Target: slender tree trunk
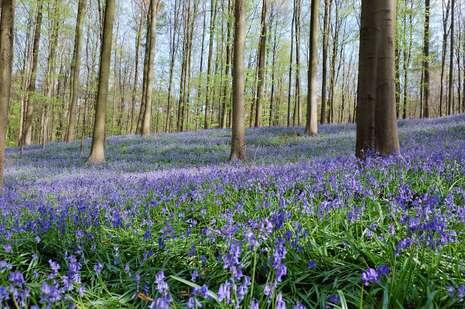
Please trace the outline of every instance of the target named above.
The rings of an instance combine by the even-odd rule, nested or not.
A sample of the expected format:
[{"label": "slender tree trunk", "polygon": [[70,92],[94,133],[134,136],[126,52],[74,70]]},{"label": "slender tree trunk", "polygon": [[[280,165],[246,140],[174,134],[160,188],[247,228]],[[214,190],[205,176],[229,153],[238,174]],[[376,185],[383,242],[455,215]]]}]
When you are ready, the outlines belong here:
[{"label": "slender tree trunk", "polygon": [[52,24],[50,33],[49,46],[49,50],[47,68],[47,72],[44,85],[44,94],[47,98],[47,102],[43,105],[42,128],[42,142],[43,148],[48,140],[48,135],[50,118],[49,115],[50,111],[49,110],[52,105],[51,100],[52,102],[53,91],[55,83],[55,79],[56,54],[58,42],[60,19],[59,13],[60,15],[59,1],[55,0],[54,3],[52,12],[53,16],[51,16]]},{"label": "slender tree trunk", "polygon": [[451,0],[451,19],[450,42],[450,52],[449,73],[448,96],[448,103],[447,105],[448,115],[451,115],[453,113],[454,97],[453,90],[454,74],[453,69],[454,71],[454,54],[455,26],[455,0]]},{"label": "slender tree trunk", "polygon": [[167,105],[167,109],[165,125],[165,132],[171,132],[171,113],[172,95],[174,68],[176,56],[177,37],[178,21],[177,13],[179,0],[175,0],[174,6],[173,19],[173,27],[171,35],[170,59],[169,78],[168,92]]},{"label": "slender tree trunk", "polygon": [[38,62],[39,50],[39,46],[41,34],[41,30],[43,14],[42,12],[43,8],[43,0],[38,0],[37,7],[37,13],[36,17],[34,34],[32,56],[32,64],[31,75],[27,92],[25,106],[26,113],[24,119],[23,134],[21,138],[20,147],[30,145],[32,142],[32,128],[34,112],[34,106],[32,100],[32,96],[36,89],[36,79]]},{"label": "slender tree trunk", "polygon": [[80,66],[81,38],[81,31],[84,19],[87,4],[87,0],[79,0],[78,5],[78,10],[76,22],[75,33],[74,46],[73,57],[71,67],[71,89],[69,105],[69,111],[68,128],[66,136],[66,142],[70,142],[74,141],[75,137],[75,131],[76,119],[74,110],[76,106],[79,89]]},{"label": "slender tree trunk", "polygon": [[443,32],[442,41],[441,67],[440,88],[440,94],[439,101],[440,99],[439,110],[439,115],[442,116],[444,108],[443,109],[444,101],[444,85],[445,67],[447,48],[448,34],[449,36],[448,25],[447,27],[449,17],[450,7],[450,0],[448,0],[445,8],[444,5],[444,1],[442,1],[443,6],[442,10],[443,14],[442,23]]},{"label": "slender tree trunk", "polygon": [[259,44],[258,53],[257,76],[257,87],[255,93],[255,116],[254,127],[260,127],[261,109],[261,103],[264,93],[265,64],[266,58],[267,27],[266,19],[267,15],[267,0],[262,0],[261,25],[261,30]]},{"label": "slender tree trunk", "polygon": [[154,71],[153,68],[155,48],[156,32],[156,18],[158,10],[159,0],[150,0],[150,5],[148,14],[147,27],[146,50],[146,59],[147,70],[143,70],[147,73],[144,79],[145,87],[145,92],[143,95],[143,102],[144,110],[140,134],[145,137],[150,136],[151,131],[152,94],[153,90],[152,87]]},{"label": "slender tree trunk", "polygon": [[276,82],[277,84],[276,77],[276,66],[278,43],[277,33],[278,29],[278,20],[276,17],[276,19],[273,32],[273,37],[272,58],[272,62],[271,91],[270,99],[269,114],[269,126],[275,125],[274,124],[275,115],[279,113],[278,109],[275,103],[276,99]]},{"label": "slender tree trunk", "polygon": [[8,108],[10,100],[11,90],[11,80],[13,56],[14,23],[15,7],[15,0],[2,0],[0,7],[1,11],[0,12],[0,189],[2,189],[4,184],[5,147],[6,145],[6,140],[5,140],[8,121]]},{"label": "slender tree trunk", "polygon": [[210,105],[211,85],[211,78],[213,49],[214,37],[215,27],[217,12],[216,13],[217,7],[217,0],[211,0],[210,11],[211,9],[210,20],[209,43],[209,48],[207,64],[207,81],[205,98],[204,125],[204,129],[208,129],[209,125],[209,121],[208,121]]},{"label": "slender tree trunk", "polygon": [[322,83],[321,107],[320,123],[325,123],[326,118],[327,90],[327,72],[328,52],[329,42],[330,20],[331,12],[332,0],[325,0],[324,20],[323,29],[323,46]]},{"label": "slender tree trunk", "polygon": [[99,164],[105,162],[105,131],[106,111],[108,92],[110,69],[111,55],[113,36],[113,24],[115,13],[115,0],[106,0],[104,24],[101,51],[99,75],[98,88],[95,113],[95,117],[91,150],[88,160],[89,164]]},{"label": "slender tree trunk", "polygon": [[222,113],[220,121],[220,127],[225,129],[226,124],[227,110],[230,106],[231,102],[230,98],[231,98],[228,94],[230,90],[230,83],[231,59],[232,61],[231,52],[232,42],[231,38],[232,30],[231,32],[232,25],[233,11],[232,0],[228,0],[228,8],[227,27],[227,31],[226,54],[226,62],[225,71],[224,75],[225,75],[227,79],[223,86],[223,103],[221,111]]},{"label": "slender tree trunk", "polygon": [[[292,21],[291,28],[291,44],[290,59],[289,63],[288,82],[288,87],[287,108],[287,125],[289,128],[291,121],[291,101],[292,87],[293,65],[293,61],[294,55],[293,57],[294,49],[294,40],[292,39],[294,36],[294,28],[296,16],[295,8],[294,6]],[[294,1],[294,5],[295,7],[295,2]]]},{"label": "slender tree trunk", "polygon": [[296,59],[295,78],[295,101],[293,119],[293,126],[297,125],[300,126],[301,120],[301,116],[300,105],[301,101],[300,76],[300,50],[301,28],[301,0],[296,0],[295,11],[296,9],[295,28]]},{"label": "slender tree trunk", "polygon": [[430,81],[429,62],[429,44],[430,38],[429,34],[430,24],[430,0],[425,0],[425,8],[424,35],[423,58],[423,70],[424,74],[423,89],[423,117],[429,118],[429,85]]},{"label": "slender tree trunk", "polygon": [[245,5],[244,0],[235,0],[235,21],[234,44],[233,78],[233,113],[232,134],[231,151],[230,160],[241,160],[245,159],[245,132],[243,115],[244,117],[244,56],[245,34]]},{"label": "slender tree trunk", "polygon": [[318,43],[319,21],[319,4],[320,0],[312,0],[311,7],[311,17],[309,47],[310,55],[308,69],[308,83],[307,106],[307,111],[306,134],[309,136],[313,136],[318,134],[318,116],[317,87],[318,52]]}]

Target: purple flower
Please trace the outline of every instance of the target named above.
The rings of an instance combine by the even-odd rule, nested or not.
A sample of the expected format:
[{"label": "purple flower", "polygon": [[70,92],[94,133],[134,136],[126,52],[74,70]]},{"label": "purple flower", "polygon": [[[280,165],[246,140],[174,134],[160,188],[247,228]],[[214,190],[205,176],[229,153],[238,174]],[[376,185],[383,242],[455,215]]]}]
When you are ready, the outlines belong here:
[{"label": "purple flower", "polygon": [[99,262],[94,265],[94,270],[97,275],[99,275],[102,271],[104,267],[103,264],[102,264]]},{"label": "purple flower", "polygon": [[22,286],[25,282],[24,277],[22,273],[18,271],[14,272],[11,272],[9,276],[9,281],[13,284],[17,286]]},{"label": "purple flower", "polygon": [[361,278],[362,276],[362,280],[365,286],[367,286],[371,283],[375,283],[379,281],[379,277],[380,277],[376,269],[370,268],[369,268],[363,272]]},{"label": "purple flower", "polygon": [[167,282],[165,280],[165,276],[163,271],[161,271],[156,274],[156,277],[155,281],[157,285],[157,290],[160,294],[164,295],[168,295],[169,289]]},{"label": "purple flower", "polygon": [[276,303],[275,308],[278,309],[286,309],[286,305],[285,301],[284,301],[281,293],[278,293],[277,297],[276,298]]},{"label": "purple flower", "polygon": [[316,261],[312,260],[310,261],[309,261],[307,265],[308,269],[315,269],[317,268],[317,264]]},{"label": "purple flower", "polygon": [[218,292],[218,298],[220,302],[224,301],[228,304],[232,303],[231,302],[231,291],[232,285],[228,280],[220,285]]}]

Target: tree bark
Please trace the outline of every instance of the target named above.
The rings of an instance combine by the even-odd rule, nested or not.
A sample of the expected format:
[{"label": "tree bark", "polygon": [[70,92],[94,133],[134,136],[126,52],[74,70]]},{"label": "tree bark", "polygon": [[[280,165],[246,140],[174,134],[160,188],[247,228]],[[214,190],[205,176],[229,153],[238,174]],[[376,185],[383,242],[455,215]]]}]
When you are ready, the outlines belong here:
[{"label": "tree bark", "polygon": [[395,23],[396,9],[395,0],[375,0],[377,9],[376,16],[380,23],[380,37],[377,42],[377,46],[378,50],[377,54],[378,58],[377,73],[377,88],[375,116],[376,149],[379,154],[384,155],[398,154],[400,149],[397,128],[395,90],[395,33]]},{"label": "tree bark", "polygon": [[362,1],[360,40],[359,63],[358,88],[356,117],[357,129],[356,154],[358,158],[363,159],[375,152],[375,117],[376,95],[377,63],[377,49],[376,44],[379,34],[379,26],[375,17],[376,9],[371,0]]},{"label": "tree bark", "polygon": [[308,83],[307,106],[307,111],[306,134],[309,136],[314,136],[318,134],[318,116],[317,87],[318,52],[318,43],[319,21],[319,4],[320,0],[312,0],[311,9],[311,17],[310,34],[309,45],[310,55],[308,69]]},{"label": "tree bark", "polygon": [[75,108],[77,104],[77,100],[79,89],[80,65],[80,55],[82,42],[81,37],[81,32],[82,26],[86,12],[87,0],[79,0],[78,5],[78,11],[76,21],[75,33],[74,46],[73,56],[71,68],[71,89],[69,105],[69,111],[68,128],[66,136],[66,142],[70,142],[74,141],[75,137],[75,127],[76,123]]},{"label": "tree bark", "polygon": [[448,102],[447,107],[448,115],[451,115],[453,112],[454,100],[453,87],[454,71],[453,73],[454,61],[454,52],[455,36],[454,38],[455,30],[455,0],[451,0],[451,14],[450,47],[450,52],[449,73],[448,96]]},{"label": "tree bark", "polygon": [[245,132],[243,115],[244,113],[244,56],[245,34],[245,7],[244,0],[235,0],[235,22],[234,45],[233,76],[233,111],[232,134],[231,151],[230,160],[241,160],[245,159]]},{"label": "tree bark", "polygon": [[262,0],[261,23],[261,30],[258,50],[257,77],[257,89],[256,87],[254,102],[255,100],[255,108],[254,127],[260,127],[261,109],[261,103],[264,93],[265,62],[266,54],[267,30],[266,15],[267,17],[267,0]]},{"label": "tree bark", "polygon": [[328,54],[329,40],[330,22],[331,8],[332,4],[332,0],[325,0],[324,20],[323,31],[323,48],[322,81],[321,109],[320,122],[325,124],[326,116],[326,106],[327,88],[326,90],[327,84],[327,70]]},{"label": "tree bark", "polygon": [[32,128],[34,112],[34,106],[32,102],[32,96],[36,89],[36,80],[40,42],[42,21],[43,15],[42,11],[43,9],[43,0],[38,0],[37,7],[37,13],[36,17],[34,34],[32,56],[32,64],[31,75],[27,91],[25,106],[26,113],[25,114],[23,128],[23,134],[20,143],[21,147],[29,145],[32,143]]},{"label": "tree bark", "polygon": [[105,131],[106,111],[108,92],[110,69],[111,55],[113,35],[113,24],[115,12],[115,0],[106,0],[103,34],[103,39],[101,49],[99,76],[94,125],[91,151],[88,160],[89,164],[99,164],[105,162]]},{"label": "tree bark", "polygon": [[4,184],[4,174],[5,154],[6,140],[5,140],[8,121],[8,108],[10,100],[11,90],[11,76],[12,72],[13,50],[14,28],[15,2],[14,0],[2,0],[0,7],[1,8],[0,17],[0,189],[2,189]]},{"label": "tree bark", "polygon": [[209,121],[208,120],[209,114],[208,112],[210,107],[211,77],[212,65],[213,47],[215,27],[217,12],[216,13],[217,4],[216,6],[217,0],[211,0],[210,11],[211,9],[210,20],[209,43],[209,49],[207,63],[207,81],[205,99],[204,123],[204,129],[208,129],[209,125]]},{"label": "tree bark", "polygon": [[152,100],[152,94],[153,90],[152,87],[154,71],[153,68],[154,58],[154,54],[156,35],[156,18],[158,10],[159,0],[150,0],[150,5],[148,15],[147,26],[146,49],[146,53],[145,55],[146,59],[145,64],[147,67],[143,72],[147,74],[144,77],[144,84],[145,84],[142,102],[143,102],[144,110],[143,114],[140,134],[144,137],[150,136],[151,130],[151,122]]},{"label": "tree bark", "polygon": [[430,28],[430,0],[425,0],[425,8],[424,35],[423,58],[423,70],[424,74],[423,87],[423,117],[429,118],[429,86],[430,82],[429,59],[429,48],[430,34],[429,36]]}]

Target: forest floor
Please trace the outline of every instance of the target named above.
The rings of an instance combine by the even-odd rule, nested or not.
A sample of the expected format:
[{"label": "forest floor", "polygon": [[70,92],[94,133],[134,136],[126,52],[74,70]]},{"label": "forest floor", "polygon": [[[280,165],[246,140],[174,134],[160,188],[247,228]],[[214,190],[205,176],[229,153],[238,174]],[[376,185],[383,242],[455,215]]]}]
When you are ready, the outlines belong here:
[{"label": "forest floor", "polygon": [[[7,149],[6,189],[0,200],[0,307],[21,307],[74,304],[81,308],[154,307],[197,307],[296,308],[442,307],[463,307],[465,298],[465,115],[445,118],[401,121],[399,125],[402,150],[400,157],[371,159],[363,164],[354,158],[355,129],[353,125],[322,125],[320,136],[313,138],[304,137],[302,128],[260,128],[247,131],[247,161],[241,165],[228,163],[230,131],[213,129],[196,132],[155,135],[148,139],[132,136],[112,137],[107,140],[107,163],[98,167],[87,166],[77,143],[28,147],[21,155],[17,149]],[[85,153],[90,148],[86,140]]]}]

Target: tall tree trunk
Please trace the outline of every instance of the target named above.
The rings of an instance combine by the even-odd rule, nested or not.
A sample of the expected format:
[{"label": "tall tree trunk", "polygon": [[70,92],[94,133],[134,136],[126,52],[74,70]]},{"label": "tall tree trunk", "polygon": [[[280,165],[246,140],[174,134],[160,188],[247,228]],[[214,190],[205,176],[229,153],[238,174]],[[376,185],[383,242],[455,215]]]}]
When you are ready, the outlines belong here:
[{"label": "tall tree trunk", "polygon": [[293,126],[297,125],[300,126],[301,120],[301,116],[300,105],[301,101],[300,76],[300,50],[301,28],[301,0],[295,0],[296,3],[295,8],[296,12],[295,25],[295,43],[296,53],[295,84],[295,101],[293,119]]},{"label": "tall tree trunk", "polygon": [[232,1],[234,0],[228,0],[227,30],[226,55],[226,62],[224,75],[226,76],[226,81],[223,86],[223,103],[221,111],[220,127],[225,129],[226,124],[227,110],[230,106],[231,98],[228,94],[230,91],[230,86],[229,88],[230,82],[231,61],[232,59],[231,55],[232,39],[231,41],[232,27],[233,10]]},{"label": "tall tree trunk", "polygon": [[357,157],[363,159],[375,152],[375,111],[377,95],[376,87],[377,73],[377,42],[379,34],[379,26],[375,15],[376,11],[376,7],[371,0],[362,0],[360,40],[359,63],[357,106],[356,117],[357,129],[356,152]]},{"label": "tall tree trunk", "polygon": [[217,12],[217,0],[211,0],[210,11],[211,9],[210,20],[209,43],[209,48],[207,64],[207,81],[205,99],[204,123],[204,129],[208,129],[209,125],[209,121],[208,121],[210,105],[211,85],[211,78],[213,49],[214,37],[215,27]]},{"label": "tall tree trunk", "polygon": [[275,116],[278,112],[277,107],[275,103],[276,99],[276,72],[276,66],[278,43],[277,30],[278,32],[278,18],[276,18],[274,28],[272,23],[270,23],[273,30],[273,35],[272,58],[272,62],[271,69],[272,67],[271,84],[271,93],[270,97],[269,116],[269,126],[274,125],[274,120]]},{"label": "tall tree trunk", "polygon": [[13,50],[14,28],[15,2],[14,0],[2,0],[0,7],[1,11],[0,12],[0,189],[2,189],[4,184],[4,169],[6,140],[5,140],[8,121],[8,109],[11,92],[11,76],[12,72]]},{"label": "tall tree trunk", "polygon": [[173,27],[171,35],[170,58],[169,78],[168,91],[167,106],[167,110],[165,124],[165,131],[170,133],[171,129],[171,114],[172,94],[173,84],[174,68],[176,57],[177,38],[178,20],[177,13],[179,1],[175,0],[174,4],[173,21]]},{"label": "tall tree trunk", "polygon": [[143,102],[144,110],[140,134],[145,137],[149,135],[151,131],[151,123],[152,101],[152,94],[153,90],[152,87],[154,71],[153,68],[154,58],[154,54],[156,35],[156,18],[158,10],[159,0],[150,0],[150,5],[148,15],[147,26],[146,49],[146,55],[145,53],[146,60],[145,65],[147,65],[147,69],[143,72],[147,74],[144,76],[145,92],[143,95]]},{"label": "tall tree trunk", "polygon": [[400,149],[397,128],[395,93],[395,34],[396,0],[376,0],[377,14],[376,18],[379,20],[380,26],[379,38],[377,42],[378,55],[377,76],[377,88],[375,116],[376,148],[378,153],[382,155],[398,154]]},{"label": "tall tree trunk", "polygon": [[257,77],[257,88],[255,92],[255,116],[254,127],[260,127],[261,109],[261,101],[263,97],[264,93],[265,64],[266,60],[266,53],[267,31],[267,25],[266,21],[267,13],[267,0],[262,0],[261,25],[261,30],[258,51]]},{"label": "tall tree trunk", "polygon": [[233,113],[232,132],[231,151],[230,160],[241,160],[245,159],[245,140],[244,115],[244,56],[245,34],[245,5],[244,0],[235,0],[235,21],[234,44],[233,78]]},{"label": "tall tree trunk", "polygon": [[447,49],[447,44],[449,32],[448,27],[448,22],[450,10],[450,0],[447,0],[446,6],[444,8],[444,1],[442,1],[443,6],[442,9],[442,15],[443,13],[442,22],[443,34],[442,39],[442,43],[441,66],[440,89],[440,94],[439,98],[440,102],[439,107],[439,115],[441,116],[443,115],[444,95],[444,88],[443,83],[444,85],[445,66]]},{"label": "tall tree trunk", "polygon": [[115,0],[106,0],[105,14],[101,50],[99,75],[98,86],[93,134],[91,150],[88,160],[89,164],[99,164],[105,162],[105,133],[106,111],[108,92],[110,69],[111,55],[113,36],[113,25],[115,13]]},{"label": "tall tree trunk", "polygon": [[137,89],[139,74],[140,49],[141,41],[141,36],[143,20],[142,13],[138,18],[138,23],[135,41],[135,51],[134,76],[132,88],[131,99],[131,109],[129,118],[129,132],[132,133],[134,132],[134,120],[136,101],[137,93]]},{"label": "tall tree trunk", "polygon": [[429,118],[429,85],[430,81],[429,62],[429,44],[430,38],[429,34],[430,24],[430,0],[425,0],[425,8],[424,35],[423,58],[423,70],[424,74],[423,89],[423,117]]},{"label": "tall tree trunk", "polygon": [[447,105],[448,115],[451,115],[453,113],[454,99],[453,89],[454,75],[454,51],[455,29],[454,31],[455,25],[455,0],[451,0],[451,14],[450,47],[450,52],[449,73],[448,96],[448,103]]},{"label": "tall tree trunk", "polygon": [[87,0],[79,0],[78,5],[78,11],[76,21],[75,33],[74,46],[73,57],[71,67],[71,89],[69,105],[69,111],[68,128],[66,136],[66,142],[70,142],[74,141],[75,137],[75,131],[76,119],[74,110],[77,104],[77,100],[79,89],[80,65],[80,55],[82,42],[81,37],[81,32],[82,26],[86,12]]},{"label": "tall tree trunk", "polygon": [[324,20],[323,29],[323,57],[322,62],[323,60],[322,69],[322,86],[321,105],[321,109],[320,122],[325,124],[326,116],[327,84],[327,72],[328,52],[329,42],[330,20],[331,12],[332,0],[325,0]]},{"label": "tall tree trunk", "polygon": [[311,7],[311,17],[309,46],[310,58],[309,56],[308,75],[308,83],[307,108],[306,135],[313,136],[318,134],[318,111],[317,92],[316,94],[317,86],[318,53],[318,43],[319,21],[319,4],[320,0],[312,0]]},{"label": "tall tree trunk", "polygon": [[290,59],[289,63],[288,82],[288,87],[287,108],[287,125],[289,128],[291,121],[291,106],[292,82],[293,68],[294,40],[292,39],[294,36],[294,28],[296,17],[295,3],[294,1],[293,18],[292,16],[291,31],[291,42]]},{"label": "tall tree trunk", "polygon": [[32,96],[36,89],[36,79],[38,62],[39,50],[39,46],[41,34],[41,30],[43,14],[43,0],[38,0],[37,7],[37,13],[36,17],[34,34],[32,56],[32,64],[31,75],[27,92],[25,106],[26,113],[25,114],[23,128],[23,134],[20,141],[21,147],[24,146],[30,145],[32,141],[32,128],[34,112],[34,106],[32,100]]},{"label": "tall tree trunk", "polygon": [[45,79],[44,88],[44,95],[46,96],[47,100],[43,107],[42,122],[42,143],[43,147],[47,142],[48,140],[49,122],[50,122],[49,115],[50,111],[49,110],[51,104],[56,75],[55,73],[56,59],[56,54],[58,42],[59,31],[60,21],[60,5],[58,0],[54,0],[53,10],[50,15],[53,15],[49,18],[53,21],[52,22],[49,41],[49,51],[47,63],[47,71]]}]

